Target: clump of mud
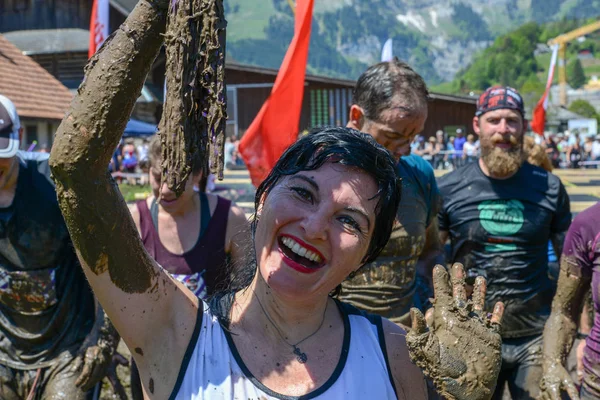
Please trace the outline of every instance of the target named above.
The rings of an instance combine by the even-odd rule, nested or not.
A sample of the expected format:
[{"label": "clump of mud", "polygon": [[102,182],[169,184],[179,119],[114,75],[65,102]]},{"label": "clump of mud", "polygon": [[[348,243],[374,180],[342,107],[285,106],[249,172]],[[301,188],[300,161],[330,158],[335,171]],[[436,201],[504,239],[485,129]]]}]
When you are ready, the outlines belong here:
[{"label": "clump of mud", "polygon": [[223,179],[223,154],[226,120],[225,53],[226,45],[225,40],[226,24],[222,0],[171,0],[165,38],[167,62],[166,83],[166,97],[159,131],[162,147],[162,181],[167,183],[168,187],[179,195],[183,190],[191,171],[191,166],[194,156],[199,155],[205,160],[208,155],[211,172],[216,173],[219,179]]}]

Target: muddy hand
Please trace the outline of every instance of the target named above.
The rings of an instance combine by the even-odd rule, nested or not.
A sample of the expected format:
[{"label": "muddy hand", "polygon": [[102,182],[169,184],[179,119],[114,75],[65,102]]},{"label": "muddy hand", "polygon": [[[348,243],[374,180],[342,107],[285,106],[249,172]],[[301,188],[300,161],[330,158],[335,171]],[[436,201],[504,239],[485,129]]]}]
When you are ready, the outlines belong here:
[{"label": "muddy hand", "polygon": [[555,363],[555,364],[543,366],[544,374],[540,384],[541,391],[540,400],[562,400],[561,391],[564,390],[572,400],[579,400],[578,390],[576,388],[570,375],[564,367],[559,363]]},{"label": "muddy hand", "polygon": [[99,382],[103,379],[106,374],[109,365],[112,359],[112,352],[103,346],[91,346],[86,349],[85,354],[81,355],[75,363],[72,369],[74,371],[82,370],[76,381],[76,386],[81,388],[84,392],[90,390]]},{"label": "muddy hand", "polygon": [[486,280],[480,276],[476,279],[472,301],[468,300],[465,288],[465,273],[462,265],[455,263],[451,269],[451,284],[445,268],[439,265],[434,268],[433,276],[435,295],[433,313],[429,315],[428,322],[418,309],[411,309],[412,329],[407,336],[407,343],[412,361],[423,370],[424,374],[431,379],[442,397],[452,400],[457,399],[482,400],[491,398],[495,388],[501,364],[501,347],[500,324],[505,307],[501,302],[495,305],[493,315],[487,316],[484,310],[486,287]]}]

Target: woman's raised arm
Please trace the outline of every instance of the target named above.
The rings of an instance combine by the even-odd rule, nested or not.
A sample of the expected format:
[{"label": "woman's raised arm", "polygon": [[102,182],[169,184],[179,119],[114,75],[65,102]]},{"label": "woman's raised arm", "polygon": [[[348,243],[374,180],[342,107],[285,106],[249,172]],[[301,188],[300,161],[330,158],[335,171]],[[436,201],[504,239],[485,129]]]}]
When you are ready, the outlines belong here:
[{"label": "woman's raised arm", "polygon": [[167,398],[169,389],[174,385],[184,352],[193,332],[199,300],[184,291],[146,254],[125,202],[106,168],[121,137],[149,70],[163,42],[169,0],[142,0],[119,29],[107,41],[86,67],[86,75],[56,135],[51,154],[50,163],[56,185],[59,203],[82,266],[99,301],[132,352],[139,367],[145,389],[160,398]]}]

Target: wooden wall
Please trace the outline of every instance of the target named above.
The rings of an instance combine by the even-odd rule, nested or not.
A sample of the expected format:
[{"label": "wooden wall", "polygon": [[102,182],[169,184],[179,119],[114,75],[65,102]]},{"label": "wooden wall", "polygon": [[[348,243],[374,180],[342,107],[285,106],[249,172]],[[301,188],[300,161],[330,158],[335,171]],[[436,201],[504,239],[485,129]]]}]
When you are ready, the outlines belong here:
[{"label": "wooden wall", "polygon": [[433,99],[429,104],[429,111],[423,135],[427,137],[434,136],[437,130],[445,130],[447,134],[454,135],[456,131],[448,128],[453,128],[460,127],[466,129],[466,133],[474,133],[472,127],[472,122],[476,109],[475,101],[471,103],[460,101],[453,101],[445,99]]},{"label": "wooden wall", "polygon": [[88,0],[0,0],[0,28],[2,32],[6,32],[18,30],[45,29],[76,28],[89,29],[92,1]]},{"label": "wooden wall", "polygon": [[54,53],[32,55],[31,57],[39,64],[51,74],[60,81],[69,86],[73,86],[69,83],[73,82],[77,84],[83,80],[84,76],[84,68],[88,61],[87,52],[78,52],[76,53],[70,53],[52,54]]},{"label": "wooden wall", "polygon": [[[92,0],[0,0],[0,32],[7,32],[21,30],[54,29],[77,28],[89,30],[92,2]],[[110,7],[110,32],[114,31],[124,21],[125,17],[113,7]]]}]

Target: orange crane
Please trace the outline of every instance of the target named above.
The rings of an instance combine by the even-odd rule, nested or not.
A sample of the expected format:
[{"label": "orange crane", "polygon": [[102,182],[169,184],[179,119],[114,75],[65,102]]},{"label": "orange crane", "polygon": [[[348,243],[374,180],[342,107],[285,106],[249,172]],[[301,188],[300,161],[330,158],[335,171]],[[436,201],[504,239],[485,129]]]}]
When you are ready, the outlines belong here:
[{"label": "orange crane", "polygon": [[566,85],[567,87],[566,58],[566,48],[568,43],[580,37],[600,29],[600,20],[559,36],[548,41],[548,45],[551,46],[559,45],[558,62],[558,77],[560,88],[560,105],[566,107],[568,102]]},{"label": "orange crane", "polygon": [[295,4],[293,0],[287,0],[290,7],[293,13],[295,14]]}]

